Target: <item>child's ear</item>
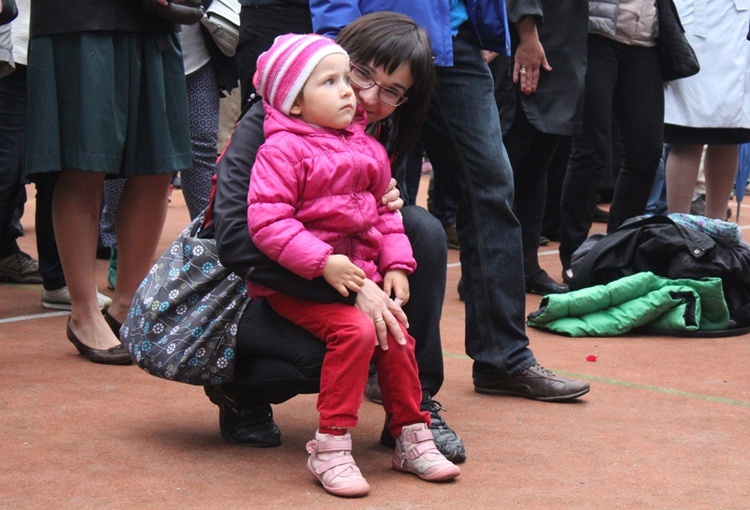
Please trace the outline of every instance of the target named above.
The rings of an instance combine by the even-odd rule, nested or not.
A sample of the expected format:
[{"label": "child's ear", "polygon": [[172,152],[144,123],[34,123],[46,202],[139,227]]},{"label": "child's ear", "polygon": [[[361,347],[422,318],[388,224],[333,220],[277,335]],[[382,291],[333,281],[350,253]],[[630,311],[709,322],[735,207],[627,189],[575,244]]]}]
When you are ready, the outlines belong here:
[{"label": "child's ear", "polygon": [[300,105],[299,100],[295,100],[293,104],[290,109],[290,115],[295,116],[300,116],[302,112],[302,109]]}]

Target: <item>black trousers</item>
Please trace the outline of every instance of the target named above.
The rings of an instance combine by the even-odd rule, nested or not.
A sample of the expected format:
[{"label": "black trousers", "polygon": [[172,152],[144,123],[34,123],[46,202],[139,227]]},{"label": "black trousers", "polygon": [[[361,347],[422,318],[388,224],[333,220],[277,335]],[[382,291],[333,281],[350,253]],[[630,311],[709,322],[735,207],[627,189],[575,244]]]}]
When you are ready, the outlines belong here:
[{"label": "black trousers", "polygon": [[535,128],[529,121],[520,102],[518,102],[514,120],[504,140],[513,172],[514,180],[514,194],[513,211],[521,224],[524,265],[524,273],[527,280],[534,277],[541,269],[538,259],[538,250],[547,199],[548,181],[548,172],[557,151],[567,137],[560,135],[544,133]]},{"label": "black trousers", "polygon": [[[319,387],[320,371],[325,353],[325,344],[306,331],[277,315],[263,299],[253,299],[243,315],[239,325],[235,380],[222,388],[225,392],[243,400],[278,404],[302,393],[318,393]],[[416,356],[423,393],[435,396],[442,385],[444,376],[440,332],[439,328],[445,291],[447,256],[447,246],[442,225],[422,207],[409,206],[402,209],[406,233],[410,240],[418,268],[409,278],[411,299],[404,307],[411,327],[409,331],[416,341]]]},{"label": "black trousers", "polygon": [[570,268],[572,254],[585,240],[591,226],[599,182],[604,169],[612,166],[613,126],[615,122],[619,131],[623,149],[623,162],[615,183],[607,230],[612,231],[628,219],[644,213],[662,150],[664,107],[664,94],[656,49],[652,47],[631,46],[597,35],[589,34],[583,122],[583,131],[572,139],[572,152],[563,186],[561,205],[561,235],[560,258],[564,268]]},{"label": "black trousers", "polygon": [[[18,65],[16,71],[0,80],[0,259],[21,251],[16,241],[17,235],[11,225],[19,197],[24,191],[23,175],[22,168],[24,157],[26,134],[27,79],[26,66]],[[52,222],[52,201],[55,177],[37,184],[35,225],[37,238],[37,248],[39,259],[39,271],[43,278],[44,289],[55,290],[66,285],[57,249]]]},{"label": "black trousers", "polygon": [[252,84],[252,79],[256,69],[258,57],[271,46],[277,36],[288,33],[312,33],[311,15],[309,9],[298,6],[285,4],[281,5],[242,6],[240,16],[240,32],[238,46],[235,54],[240,73],[240,85],[241,111],[243,115],[252,103],[248,101],[251,95],[255,93],[255,88]]}]

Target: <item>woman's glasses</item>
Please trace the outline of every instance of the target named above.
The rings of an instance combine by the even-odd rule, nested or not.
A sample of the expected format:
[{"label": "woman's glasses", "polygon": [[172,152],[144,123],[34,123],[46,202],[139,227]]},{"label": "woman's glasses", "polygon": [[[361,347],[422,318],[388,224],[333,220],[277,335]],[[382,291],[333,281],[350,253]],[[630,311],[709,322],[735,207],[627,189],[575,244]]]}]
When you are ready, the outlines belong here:
[{"label": "woman's glasses", "polygon": [[395,88],[384,87],[375,81],[366,70],[361,68],[355,64],[351,64],[351,68],[350,81],[359,88],[365,90],[377,86],[379,89],[378,97],[380,101],[392,107],[398,107],[409,99]]}]

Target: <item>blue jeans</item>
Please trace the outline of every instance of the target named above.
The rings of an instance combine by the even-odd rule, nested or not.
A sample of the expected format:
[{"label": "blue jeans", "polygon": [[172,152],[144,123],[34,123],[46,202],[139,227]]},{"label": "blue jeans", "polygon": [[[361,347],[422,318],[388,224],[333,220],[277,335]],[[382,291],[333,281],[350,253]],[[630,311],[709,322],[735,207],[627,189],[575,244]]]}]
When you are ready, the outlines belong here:
[{"label": "blue jeans", "polygon": [[433,166],[435,178],[450,197],[458,201],[457,224],[466,308],[465,344],[467,354],[474,360],[473,377],[478,380],[505,376],[519,373],[535,363],[525,331],[525,289],[520,225],[512,211],[513,195],[513,177],[507,154],[503,145],[499,115],[494,96],[494,85],[490,69],[481,57],[480,50],[468,27],[465,23],[453,39],[454,61],[453,67],[437,67],[437,84],[421,136],[421,140]]}]

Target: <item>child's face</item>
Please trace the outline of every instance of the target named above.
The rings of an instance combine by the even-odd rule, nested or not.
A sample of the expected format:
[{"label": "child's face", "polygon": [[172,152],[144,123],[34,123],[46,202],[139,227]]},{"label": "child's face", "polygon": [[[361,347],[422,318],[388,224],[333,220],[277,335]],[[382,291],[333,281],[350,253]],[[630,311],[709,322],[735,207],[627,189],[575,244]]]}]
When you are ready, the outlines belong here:
[{"label": "child's face", "polygon": [[291,114],[312,125],[336,129],[342,129],[350,125],[355,115],[356,103],[356,97],[349,83],[350,65],[348,58],[342,54],[332,54],[323,58],[314,69],[303,87],[301,95],[290,109]]}]

